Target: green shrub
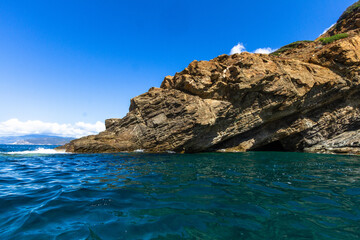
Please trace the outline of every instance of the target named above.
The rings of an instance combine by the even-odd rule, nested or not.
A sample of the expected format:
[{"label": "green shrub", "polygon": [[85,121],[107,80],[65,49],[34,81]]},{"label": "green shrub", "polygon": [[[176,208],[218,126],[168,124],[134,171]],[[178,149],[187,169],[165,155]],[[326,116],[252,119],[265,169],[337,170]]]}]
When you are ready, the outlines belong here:
[{"label": "green shrub", "polygon": [[319,39],[320,42],[325,45],[344,38],[346,38],[350,35],[347,33],[340,33],[342,34],[338,34],[330,37],[324,38]]},{"label": "green shrub", "polygon": [[282,47],[276,51],[270,54],[271,55],[278,56],[283,53],[289,50],[296,48],[300,45],[304,43],[312,42],[314,42],[309,40],[305,40],[303,41],[297,41]]},{"label": "green shrub", "polygon": [[350,13],[354,10],[360,7],[360,1],[359,1],[355,3],[346,9],[345,13]]}]

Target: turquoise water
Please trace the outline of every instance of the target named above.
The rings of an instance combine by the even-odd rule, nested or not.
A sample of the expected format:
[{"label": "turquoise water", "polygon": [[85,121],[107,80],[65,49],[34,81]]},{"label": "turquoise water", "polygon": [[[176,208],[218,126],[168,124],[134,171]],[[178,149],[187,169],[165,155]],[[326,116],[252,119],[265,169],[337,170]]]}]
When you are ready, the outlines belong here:
[{"label": "turquoise water", "polygon": [[360,158],[356,156],[342,156],[295,153],[260,152],[232,154],[209,153],[189,155],[128,153],[79,155],[75,154],[55,154],[49,149],[54,146],[20,146],[0,145],[0,239],[186,239],[360,239]]}]

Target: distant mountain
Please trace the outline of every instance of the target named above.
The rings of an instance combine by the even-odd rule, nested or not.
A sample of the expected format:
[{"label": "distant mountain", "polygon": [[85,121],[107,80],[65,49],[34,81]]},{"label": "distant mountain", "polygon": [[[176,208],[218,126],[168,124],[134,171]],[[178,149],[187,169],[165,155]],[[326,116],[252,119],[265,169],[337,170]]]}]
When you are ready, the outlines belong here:
[{"label": "distant mountain", "polygon": [[14,136],[0,137],[0,144],[8,144],[27,145],[62,145],[67,143],[75,139],[73,138],[67,137],[63,137],[44,135],[33,134],[29,135],[19,136]]}]

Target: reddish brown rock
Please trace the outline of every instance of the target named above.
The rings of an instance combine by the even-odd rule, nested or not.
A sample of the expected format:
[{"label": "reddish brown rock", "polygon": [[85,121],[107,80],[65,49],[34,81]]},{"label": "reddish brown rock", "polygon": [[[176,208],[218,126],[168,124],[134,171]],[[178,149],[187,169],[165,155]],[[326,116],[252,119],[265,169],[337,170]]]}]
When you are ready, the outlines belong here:
[{"label": "reddish brown rock", "polygon": [[272,148],[278,150],[324,152],[359,153],[360,123],[360,80],[359,76],[360,64],[360,37],[358,30],[357,20],[360,13],[359,9],[355,9],[340,19],[338,30],[330,29],[326,36],[330,36],[339,32],[349,31],[349,37],[324,45],[319,41],[297,44],[295,48],[287,50],[277,56],[245,53],[230,55],[222,55],[210,61],[193,61],[187,68],[173,76],[166,76],[160,88],[152,88],[146,93],[132,99],[129,113],[122,119],[106,119],[106,131],[94,136],[90,136],[75,140],[65,146],[67,151],[85,153],[131,151],[142,149],[149,152],[160,152],[243,151]]}]

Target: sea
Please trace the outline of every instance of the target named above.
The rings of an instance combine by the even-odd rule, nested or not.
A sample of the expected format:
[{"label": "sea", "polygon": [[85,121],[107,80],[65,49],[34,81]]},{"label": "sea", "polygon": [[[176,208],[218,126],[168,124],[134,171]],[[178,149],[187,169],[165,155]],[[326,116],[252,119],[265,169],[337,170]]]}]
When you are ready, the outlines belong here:
[{"label": "sea", "polygon": [[17,145],[0,145],[0,239],[32,239],[36,240],[49,239],[94,239],[295,239],[360,239],[360,157],[356,156],[277,152],[217,153],[185,154],[147,154],[142,152],[109,154],[77,154],[57,153],[52,146]]}]

